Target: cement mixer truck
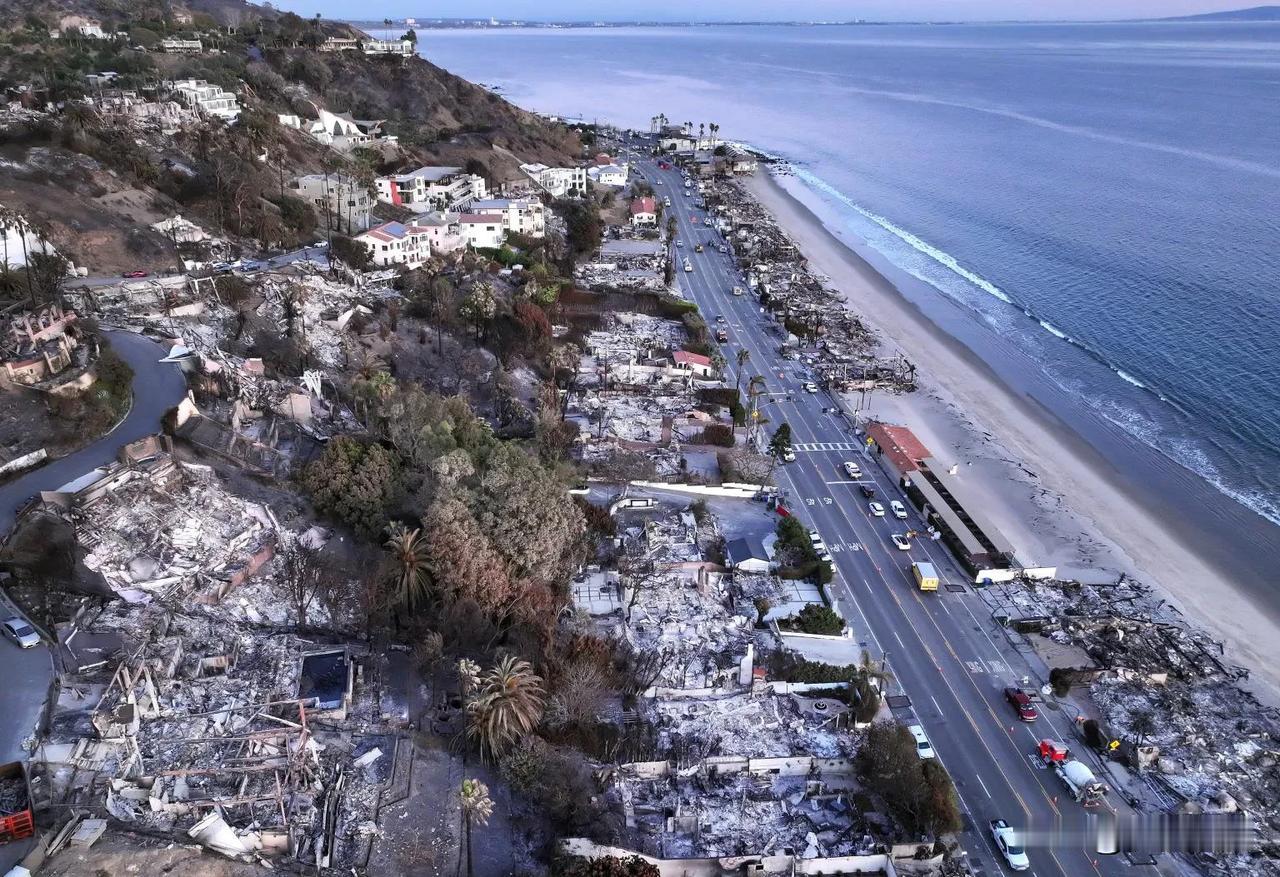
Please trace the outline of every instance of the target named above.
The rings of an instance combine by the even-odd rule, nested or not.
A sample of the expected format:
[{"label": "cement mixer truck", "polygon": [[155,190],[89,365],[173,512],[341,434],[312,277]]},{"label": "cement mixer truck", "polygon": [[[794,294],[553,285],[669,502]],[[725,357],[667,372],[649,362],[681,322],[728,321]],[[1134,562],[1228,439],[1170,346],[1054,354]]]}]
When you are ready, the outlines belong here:
[{"label": "cement mixer truck", "polygon": [[1063,743],[1045,738],[1039,742],[1038,754],[1043,764],[1054,772],[1074,799],[1087,807],[1099,805],[1108,790],[1096,777],[1087,765],[1071,757],[1069,749]]}]

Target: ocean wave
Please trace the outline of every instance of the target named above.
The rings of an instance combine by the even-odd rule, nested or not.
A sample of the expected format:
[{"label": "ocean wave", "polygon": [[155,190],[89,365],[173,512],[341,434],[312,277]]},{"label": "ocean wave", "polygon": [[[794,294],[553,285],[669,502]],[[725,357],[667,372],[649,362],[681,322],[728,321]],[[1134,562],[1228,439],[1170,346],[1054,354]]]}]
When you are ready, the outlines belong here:
[{"label": "ocean wave", "polygon": [[[1183,406],[1160,390],[1134,375],[1102,353],[1054,325],[986,279],[960,264],[956,258],[854,201],[811,171],[778,157],[777,161],[784,162],[794,175],[813,191],[825,195],[868,220],[916,253],[921,254],[987,295],[1017,309],[1047,334],[1075,348],[1106,368],[1128,385],[1156,399],[1184,417],[1191,416]],[[1149,448],[1189,472],[1202,478],[1224,495],[1274,523],[1280,524],[1280,499],[1262,490],[1243,489],[1230,483],[1210,461],[1209,455],[1192,440],[1171,435],[1153,420],[1115,399],[1102,402],[1078,389],[1073,393],[1106,420]],[[901,255],[875,247],[900,268],[986,320],[992,315],[962,298],[935,277],[901,263]],[[1046,376],[1062,388],[1060,380],[1046,371]]]}]

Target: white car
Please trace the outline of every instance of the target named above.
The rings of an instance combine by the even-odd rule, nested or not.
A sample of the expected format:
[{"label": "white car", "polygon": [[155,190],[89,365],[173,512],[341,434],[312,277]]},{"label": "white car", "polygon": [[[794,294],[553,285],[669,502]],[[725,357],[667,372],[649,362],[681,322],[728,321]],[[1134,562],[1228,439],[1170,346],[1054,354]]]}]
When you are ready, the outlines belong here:
[{"label": "white car", "polygon": [[871,515],[878,517],[885,517],[885,509],[883,505],[878,502],[873,501],[870,502],[868,507]]},{"label": "white car", "polygon": [[895,533],[891,535],[891,540],[898,549],[904,551],[908,551],[911,547],[911,543],[908,537],[904,535]]},{"label": "white car", "polygon": [[860,478],[862,474],[861,470],[857,463],[850,461],[843,462],[843,468],[847,476],[852,479]]},{"label": "white car", "polygon": [[675,245],[679,248],[683,248],[685,243],[681,240],[677,240]]},{"label": "white car", "polygon": [[825,559],[830,556],[830,552],[819,534],[815,531],[810,531],[809,536],[811,544],[814,550],[821,559]]},{"label": "white car", "polygon": [[803,385],[803,389],[808,393],[815,394],[819,392],[819,388],[817,384],[813,382],[807,382]]},{"label": "white car", "polygon": [[1029,859],[1024,849],[1019,842],[1012,827],[1004,819],[993,819],[990,823],[990,828],[993,839],[997,848],[1001,853],[1012,870],[1020,871],[1029,870]]},{"label": "white car", "polygon": [[922,726],[918,725],[912,725],[907,728],[916,742],[917,754],[921,759],[931,759],[936,758],[936,754]]},{"label": "white car", "polygon": [[782,452],[782,460],[787,463],[794,462],[796,458],[794,450],[790,448],[788,448]]},{"label": "white car", "polygon": [[892,500],[889,505],[894,517],[898,519],[906,520],[907,516],[907,512],[905,507],[899,500]]},{"label": "white car", "polygon": [[5,636],[24,649],[35,647],[41,645],[41,636],[23,619],[15,616],[3,621],[3,631]]}]

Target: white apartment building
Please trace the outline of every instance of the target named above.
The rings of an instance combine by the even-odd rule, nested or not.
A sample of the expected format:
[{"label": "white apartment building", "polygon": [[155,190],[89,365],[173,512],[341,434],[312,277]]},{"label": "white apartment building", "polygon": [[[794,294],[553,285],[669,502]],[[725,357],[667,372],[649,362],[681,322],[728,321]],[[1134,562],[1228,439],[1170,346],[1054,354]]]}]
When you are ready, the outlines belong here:
[{"label": "white apartment building", "polygon": [[541,238],[545,236],[545,207],[538,198],[522,198],[518,199],[497,199],[473,201],[467,209],[471,215],[496,215],[502,217],[505,230],[511,232],[534,238]]},{"label": "white apartment building", "polygon": [[554,168],[538,163],[521,165],[521,170],[533,180],[536,184],[553,197],[564,197],[572,193],[583,196],[587,190],[587,171],[585,167],[558,167]]},{"label": "white apartment building", "polygon": [[205,116],[219,118],[228,123],[234,122],[238,118],[240,111],[235,95],[203,80],[187,79],[171,83],[172,90],[179,100],[187,106]]},{"label": "white apartment building", "polygon": [[327,221],[335,228],[346,234],[353,234],[370,227],[373,200],[366,189],[351,177],[339,174],[310,174],[295,179],[291,185],[297,196],[313,206],[322,225]]},{"label": "white apartment building", "polygon": [[505,237],[503,218],[499,215],[464,214],[459,217],[459,224],[462,235],[469,245],[474,248],[496,248],[501,247]]},{"label": "white apartment building", "polygon": [[467,207],[472,201],[485,198],[487,190],[484,178],[473,174],[468,174],[458,167],[427,166],[407,173],[380,177],[375,181],[378,200],[413,210],[437,210],[458,211]]}]

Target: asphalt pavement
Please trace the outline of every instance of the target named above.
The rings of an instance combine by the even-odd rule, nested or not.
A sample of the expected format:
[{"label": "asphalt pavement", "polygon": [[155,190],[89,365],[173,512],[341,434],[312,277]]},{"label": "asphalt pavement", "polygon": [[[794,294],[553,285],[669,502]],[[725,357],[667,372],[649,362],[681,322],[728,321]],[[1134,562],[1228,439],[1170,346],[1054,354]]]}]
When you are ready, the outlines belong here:
[{"label": "asphalt pavement", "polygon": [[[654,185],[658,199],[670,196],[682,248],[674,249],[679,287],[699,308],[711,329],[726,328],[730,341],[720,347],[732,379],[739,348],[751,353],[742,376],[763,375],[769,394],[761,409],[771,421],[762,441],[784,420],[791,425],[797,461],[778,468],[776,479],[788,496],[787,507],[820,533],[833,556],[836,573],[833,589],[856,637],[876,660],[884,660],[892,675],[887,690],[910,697],[909,714],[917,717],[954,780],[966,820],[963,843],[975,872],[998,873],[1008,869],[991,844],[988,821],[1002,817],[1019,829],[1086,831],[1088,817],[1052,774],[1037,765],[1031,754],[1041,737],[1055,737],[1081,750],[1071,717],[1048,705],[1036,723],[1021,723],[1003,697],[1003,689],[1043,669],[1011,645],[970,583],[971,579],[941,544],[919,539],[908,552],[895,549],[889,535],[927,528],[899,488],[866,453],[848,418],[826,392],[808,393],[802,386],[813,378],[802,363],[783,360],[778,350],[785,335],[752,294],[733,296],[732,287],[747,285],[729,255],[718,252],[723,239],[701,221],[696,185],[687,192],[678,169],[663,170],[646,160],[636,169]],[[1080,842],[1053,849],[1029,848],[1033,876],[1157,872],[1093,853],[1087,844]],[[879,502],[901,499],[908,508],[908,520],[873,517],[859,488],[862,483],[874,486]],[[932,561],[944,583],[937,593],[920,593],[910,573],[911,561]],[[849,479],[841,466],[846,459],[859,463],[862,479]],[[700,254],[694,244],[715,241]],[[1128,813],[1122,800],[1108,805]],[[694,271],[681,270],[687,257]],[[1080,754],[1098,773],[1098,764]]]}]

